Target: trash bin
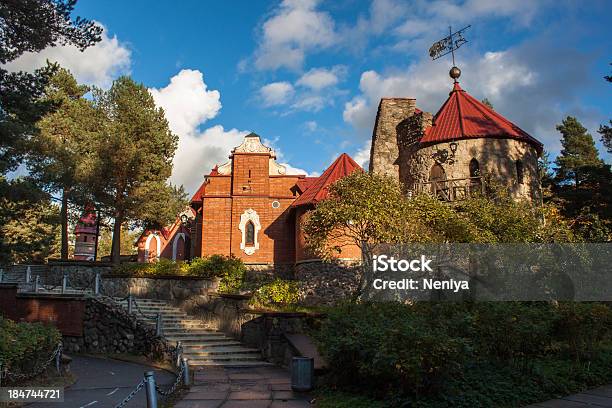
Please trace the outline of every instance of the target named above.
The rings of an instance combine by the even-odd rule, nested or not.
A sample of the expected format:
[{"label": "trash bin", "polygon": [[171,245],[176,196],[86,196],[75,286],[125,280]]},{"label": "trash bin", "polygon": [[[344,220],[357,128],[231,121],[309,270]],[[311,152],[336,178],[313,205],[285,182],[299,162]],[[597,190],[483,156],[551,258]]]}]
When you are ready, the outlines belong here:
[{"label": "trash bin", "polygon": [[313,388],[314,370],[314,359],[305,357],[293,357],[291,370],[292,372],[292,389],[299,392],[308,391]]}]

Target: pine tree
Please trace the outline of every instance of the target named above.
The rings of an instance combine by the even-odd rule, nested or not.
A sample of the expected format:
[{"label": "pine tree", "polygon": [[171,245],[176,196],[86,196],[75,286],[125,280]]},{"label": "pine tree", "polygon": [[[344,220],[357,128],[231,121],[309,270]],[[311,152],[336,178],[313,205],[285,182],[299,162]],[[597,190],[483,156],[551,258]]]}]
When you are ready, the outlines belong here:
[{"label": "pine tree", "polygon": [[[610,120],[608,125],[601,125],[598,131],[601,135],[602,142],[607,149],[609,153],[612,153],[612,120]],[[610,76],[605,76],[604,79],[608,82],[612,82],[612,75]]]},{"label": "pine tree", "polygon": [[561,132],[562,136],[561,142],[563,147],[560,154],[555,161],[557,178],[560,183],[573,182],[577,189],[584,176],[581,170],[585,170],[589,167],[603,165],[592,136],[587,131],[575,117],[567,116],[556,129]]},{"label": "pine tree", "polygon": [[121,229],[127,221],[144,225],[165,224],[174,219],[176,213],[168,204],[173,202],[173,188],[166,182],[172,171],[172,161],[179,138],[170,131],[162,109],[156,107],[153,98],[144,85],[135,83],[130,77],[119,77],[107,92],[96,90],[95,101],[97,107],[103,114],[103,126],[96,143],[96,153],[89,167],[95,201],[103,205],[108,215],[114,218],[112,256],[113,263],[120,263]]},{"label": "pine tree", "polygon": [[86,181],[81,179],[81,170],[83,158],[88,155],[93,137],[97,124],[92,120],[95,116],[93,106],[84,96],[89,90],[88,86],[79,85],[70,72],[60,67],[51,79],[45,90],[43,101],[54,107],[53,111],[45,115],[37,124],[39,130],[32,139],[28,167],[31,177],[49,193],[59,193],[61,197],[61,259],[68,259],[68,201],[79,202],[76,198],[79,184]]}]

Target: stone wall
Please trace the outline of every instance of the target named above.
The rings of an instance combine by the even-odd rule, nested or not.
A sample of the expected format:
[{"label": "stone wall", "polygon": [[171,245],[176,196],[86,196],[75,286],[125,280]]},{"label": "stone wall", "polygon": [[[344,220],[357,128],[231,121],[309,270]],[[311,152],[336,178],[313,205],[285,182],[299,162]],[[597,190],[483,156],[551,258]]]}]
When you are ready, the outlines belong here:
[{"label": "stone wall", "polygon": [[64,274],[68,275],[68,286],[74,288],[82,288],[93,289],[96,273],[104,274],[110,272],[113,266],[109,263],[105,262],[71,261],[59,261],[49,260],[48,265],[48,271],[47,276],[43,278],[44,285],[53,285],[57,286],[61,285]]},{"label": "stone wall", "polygon": [[[513,197],[532,200],[535,204],[541,201],[541,193],[537,162],[538,158],[535,148],[527,143],[511,139],[478,138],[457,141],[458,146],[453,164],[441,164],[447,179],[453,179],[466,178],[470,176],[469,167],[471,159],[476,159],[479,164],[481,174],[484,180],[508,187]],[[448,149],[448,143],[444,143],[411,150],[409,147],[400,159],[400,165],[403,169],[401,181],[407,189],[412,189],[415,184],[421,183],[429,180],[430,171],[435,162],[432,156],[439,149]],[[521,160],[523,167],[523,183],[518,183],[516,161]]]},{"label": "stone wall", "polygon": [[131,277],[127,277],[115,275],[102,276],[103,293],[108,296],[125,297],[130,293],[136,297],[166,300],[173,302],[181,302],[186,300],[203,296],[205,297],[211,293],[216,293],[219,285],[220,278],[208,279],[178,276],[171,276],[167,277],[161,276],[153,278]]},{"label": "stone wall", "polygon": [[360,262],[352,261],[337,261],[333,262],[313,261],[298,263],[295,268],[295,278],[299,281],[301,294],[304,304],[309,305],[329,305],[345,299],[350,299],[354,294],[357,289],[361,272]]},{"label": "stone wall", "polygon": [[201,320],[211,328],[219,330],[236,339],[240,339],[241,333],[241,327],[244,323],[257,317],[258,314],[247,310],[250,296],[246,295],[212,294],[205,296],[193,297],[178,304],[185,312]]},{"label": "stone wall", "polygon": [[156,337],[154,328],[139,321],[120,306],[107,299],[87,297],[85,308],[85,317],[83,323],[83,334],[79,336],[63,336],[64,349],[69,352],[84,353],[126,353],[147,355],[153,357],[161,357],[166,349],[166,345],[163,339]]},{"label": "stone wall", "polygon": [[373,131],[369,170],[375,173],[388,175],[398,179],[399,177],[399,168],[398,164],[399,152],[397,136],[398,128],[404,120],[414,114],[416,107],[416,100],[409,98],[383,98],[380,102]]},{"label": "stone wall", "polygon": [[295,354],[285,337],[288,334],[307,334],[317,327],[323,315],[317,314],[295,313],[265,313],[260,316],[242,324],[242,332],[241,341],[247,346],[259,349],[266,360],[281,366],[289,366],[291,359]]}]

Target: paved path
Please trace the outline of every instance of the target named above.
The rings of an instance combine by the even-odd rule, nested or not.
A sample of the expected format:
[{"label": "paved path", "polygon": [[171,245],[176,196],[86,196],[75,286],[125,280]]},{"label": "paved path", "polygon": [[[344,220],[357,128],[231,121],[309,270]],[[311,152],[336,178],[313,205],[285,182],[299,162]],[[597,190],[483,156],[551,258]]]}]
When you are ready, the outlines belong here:
[{"label": "paved path", "polygon": [[572,395],[559,399],[552,400],[531,405],[524,408],[572,408],[601,407],[612,408],[612,384],[587,391],[586,392]]},{"label": "paved path", "polygon": [[[113,407],[123,400],[141,380],[145,371],[155,371],[155,378],[163,389],[174,381],[175,377],[172,373],[139,364],[101,358],[70,355],[73,359],[70,368],[72,372],[77,378],[76,383],[65,389],[64,403],[32,403],[27,406],[34,408],[79,408],[83,407],[92,408],[106,408]],[[144,387],[128,405],[129,408],[146,407],[146,397]]]},{"label": "paved path", "polygon": [[308,396],[303,394],[297,394],[291,391],[290,381],[290,375],[287,370],[275,367],[243,368],[218,368],[205,368],[194,373],[194,382],[189,392],[184,399],[176,404],[174,408],[302,408],[311,407]]}]

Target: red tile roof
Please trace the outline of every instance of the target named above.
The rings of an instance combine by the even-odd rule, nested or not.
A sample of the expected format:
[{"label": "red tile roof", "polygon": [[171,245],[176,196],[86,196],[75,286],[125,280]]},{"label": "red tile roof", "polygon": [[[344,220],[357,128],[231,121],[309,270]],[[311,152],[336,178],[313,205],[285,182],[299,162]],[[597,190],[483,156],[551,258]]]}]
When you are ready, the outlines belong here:
[{"label": "red tile roof", "polygon": [[524,141],[533,145],[540,154],[544,146],[537,140],[502,116],[467,93],[456,82],[447,99],[433,119],[433,125],[425,130],[425,134],[419,142],[426,144],[430,144],[462,139],[489,137],[510,138]]},{"label": "red tile roof", "polygon": [[348,154],[343,153],[317,178],[313,179],[302,195],[295,200],[291,206],[295,207],[303,205],[315,204],[320,201],[328,197],[328,187],[336,181],[352,173],[357,170],[363,170]]}]

